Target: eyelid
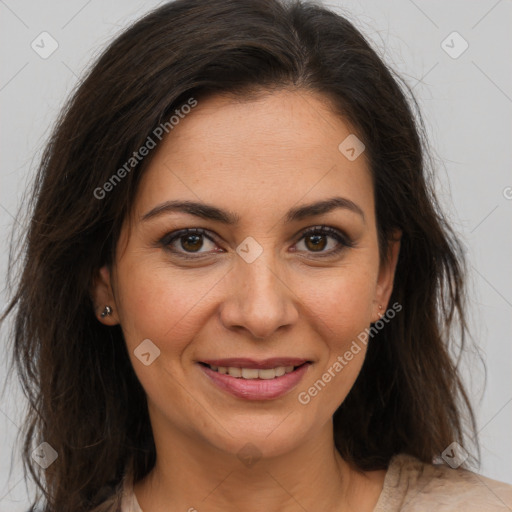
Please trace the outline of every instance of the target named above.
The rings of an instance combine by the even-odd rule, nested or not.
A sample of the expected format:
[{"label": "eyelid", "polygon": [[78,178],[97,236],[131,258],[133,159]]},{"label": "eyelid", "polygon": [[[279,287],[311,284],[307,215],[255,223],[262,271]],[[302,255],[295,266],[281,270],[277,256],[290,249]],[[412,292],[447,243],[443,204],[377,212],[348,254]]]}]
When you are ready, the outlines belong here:
[{"label": "eyelid", "polygon": [[[313,251],[305,251],[312,255],[318,255],[315,257],[326,257],[336,255],[345,248],[351,248],[356,245],[351,238],[342,230],[326,225],[316,225],[307,227],[300,231],[294,244],[296,244],[309,235],[319,234],[333,238],[339,243],[337,248],[326,252],[320,251],[316,253]],[[175,241],[189,234],[191,235],[195,234],[203,236],[218,245],[218,236],[212,233],[209,229],[195,227],[193,228],[185,228],[176,230],[168,233],[158,240],[158,244],[174,254],[178,254],[180,258],[197,259],[212,253],[210,252],[204,252],[190,253],[178,251],[170,249],[170,245]]]},{"label": "eyelid", "polygon": [[159,241],[159,243],[166,246],[178,239],[189,234],[196,234],[204,236],[213,242],[217,243],[215,239],[210,234],[211,232],[203,228],[184,228],[169,232],[162,237]]},{"label": "eyelid", "polygon": [[338,239],[346,245],[352,247],[355,245],[352,239],[343,231],[337,228],[332,227],[327,225],[317,225],[306,228],[299,233],[298,242],[307,235],[315,234],[317,233],[332,237]]}]

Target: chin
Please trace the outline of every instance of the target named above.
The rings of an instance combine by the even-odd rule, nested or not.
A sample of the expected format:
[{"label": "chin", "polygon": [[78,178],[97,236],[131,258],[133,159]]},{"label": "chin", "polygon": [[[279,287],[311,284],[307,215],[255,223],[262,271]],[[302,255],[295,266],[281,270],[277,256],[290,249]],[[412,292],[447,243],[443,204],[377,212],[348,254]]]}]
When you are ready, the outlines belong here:
[{"label": "chin", "polygon": [[249,416],[242,422],[235,422],[225,425],[227,432],[222,429],[218,429],[215,438],[211,437],[212,431],[205,433],[209,443],[213,445],[220,450],[235,455],[244,462],[245,458],[250,459],[279,457],[296,449],[303,444],[307,434],[304,422],[297,421],[297,417],[292,420],[293,413],[288,416],[280,414],[279,416],[257,418]]}]

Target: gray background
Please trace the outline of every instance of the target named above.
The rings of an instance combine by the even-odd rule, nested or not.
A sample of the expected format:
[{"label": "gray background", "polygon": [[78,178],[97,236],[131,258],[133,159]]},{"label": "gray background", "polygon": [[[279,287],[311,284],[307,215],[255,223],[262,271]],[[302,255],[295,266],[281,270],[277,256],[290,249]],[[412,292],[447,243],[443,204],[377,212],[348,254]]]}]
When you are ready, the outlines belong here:
[{"label": "gray background", "polygon": [[[512,483],[512,337],[511,313],[512,301],[510,263],[512,259],[511,227],[512,207],[511,143],[512,79],[511,67],[512,43],[511,35],[512,3],[508,0],[400,0],[389,2],[373,0],[324,3],[345,13],[377,47],[381,56],[404,77],[413,89],[425,117],[438,168],[437,189],[442,203],[468,248],[471,300],[469,314],[473,335],[481,350],[488,370],[487,383],[484,392],[484,374],[474,355],[464,359],[463,371],[476,410],[482,450],[481,475]],[[2,117],[0,140],[1,167],[0,176],[0,270],[2,274],[0,289],[4,289],[8,237],[24,190],[33,173],[50,129],[64,100],[79,81],[82,72],[112,38],[133,20],[162,2],[126,0],[48,0],[44,2],[16,0],[0,0],[0,31],[2,64],[0,68],[0,97]],[[15,380],[6,385],[0,404],[0,512],[27,510],[27,493],[17,455],[11,472],[11,453],[24,404]],[[30,45],[44,30],[58,42],[58,49],[46,59],[41,58]],[[442,42],[456,30],[470,47],[454,59],[443,49]],[[446,42],[456,54],[463,48],[461,38],[451,36]],[[0,382],[5,380],[5,357],[1,357]],[[7,333],[3,328],[1,340],[4,353]],[[0,308],[5,308],[5,294],[2,290]]]}]

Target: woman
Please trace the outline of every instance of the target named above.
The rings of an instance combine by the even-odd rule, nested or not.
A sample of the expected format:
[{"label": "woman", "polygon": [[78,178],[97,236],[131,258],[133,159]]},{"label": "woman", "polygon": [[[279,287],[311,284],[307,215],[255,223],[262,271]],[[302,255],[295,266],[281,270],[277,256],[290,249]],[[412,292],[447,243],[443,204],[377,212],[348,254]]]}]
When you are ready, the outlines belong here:
[{"label": "woman", "polygon": [[279,511],[506,510],[512,506],[512,487],[468,471],[469,452],[478,448],[470,403],[449,354],[450,330],[456,325],[465,341],[463,254],[459,242],[439,210],[426,165],[425,141],[401,86],[358,31],[346,19],[317,5],[266,0],[177,0],[150,13],[115,40],[96,63],[67,106],[44,155],[35,186],[22,276],[8,311],[15,313],[13,356],[32,406],[26,422],[24,462],[44,493],[46,511]]}]

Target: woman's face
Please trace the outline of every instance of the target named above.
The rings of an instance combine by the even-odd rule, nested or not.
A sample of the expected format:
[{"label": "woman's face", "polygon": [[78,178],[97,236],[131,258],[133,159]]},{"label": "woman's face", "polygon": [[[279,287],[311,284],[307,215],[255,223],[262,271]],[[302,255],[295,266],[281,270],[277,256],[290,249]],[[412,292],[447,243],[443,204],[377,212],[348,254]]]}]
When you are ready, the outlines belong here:
[{"label": "woman's face", "polygon": [[121,323],[133,367],[146,393],[156,442],[173,432],[235,454],[250,441],[265,456],[282,454],[325,430],[338,406],[342,403],[360,371],[366,348],[359,335],[386,310],[391,290],[399,243],[392,244],[390,263],[380,268],[372,183],[364,152],[346,123],[331,112],[321,98],[309,92],[280,91],[247,102],[216,96],[200,102],[164,139],[141,182],[131,220],[123,226],[112,276],[103,267],[96,288],[97,304],[113,306],[113,316],[100,320],[107,324]]}]

